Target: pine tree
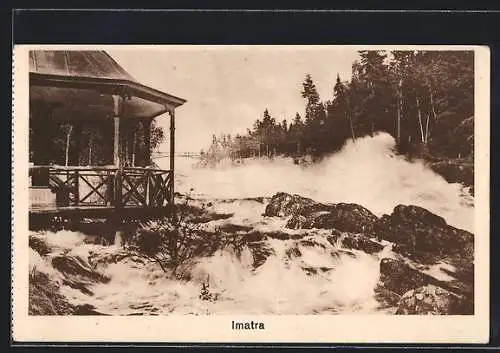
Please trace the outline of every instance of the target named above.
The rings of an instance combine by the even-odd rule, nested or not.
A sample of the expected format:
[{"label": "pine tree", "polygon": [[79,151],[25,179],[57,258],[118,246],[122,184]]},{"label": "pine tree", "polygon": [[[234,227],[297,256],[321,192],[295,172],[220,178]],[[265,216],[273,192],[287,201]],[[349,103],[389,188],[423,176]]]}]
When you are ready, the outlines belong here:
[{"label": "pine tree", "polygon": [[320,155],[340,149],[348,138],[354,139],[380,131],[388,132],[395,137],[400,152],[410,155],[415,152],[422,153],[422,147],[435,155],[456,157],[473,156],[474,136],[473,116],[474,110],[474,52],[458,51],[394,51],[390,53],[375,51],[361,51],[360,60],[353,63],[351,82],[343,82],[338,74],[333,87],[333,95],[330,101],[322,102],[311,76],[307,74],[302,86],[301,95],[306,101],[304,119],[297,113],[289,125],[285,120],[278,124],[266,108],[261,120],[257,119],[247,134],[232,139],[228,136],[219,138],[213,145],[217,148],[221,143],[230,150],[230,155],[245,156],[285,154],[302,154],[311,153]]},{"label": "pine tree", "polygon": [[356,136],[352,116],[350,111],[349,106],[348,98],[346,92],[346,87],[340,78],[339,73],[337,76],[336,83],[334,87],[334,102],[335,102],[334,106],[337,108],[339,115],[343,116],[349,123],[350,133],[354,142],[356,140]]},{"label": "pine tree", "polygon": [[387,69],[384,62],[387,57],[385,52],[371,50],[369,51],[360,51],[360,80],[368,92],[368,94],[363,103],[365,105],[363,118],[368,124],[368,131],[371,136],[376,130],[390,130],[391,123],[388,117],[390,96],[390,84]]},{"label": "pine tree", "polygon": [[307,74],[304,82],[303,83],[303,90],[301,93],[302,97],[307,100],[306,111],[305,120],[306,118],[306,123],[315,119],[316,110],[320,100],[319,95],[317,92],[315,84],[313,82],[310,74]]},{"label": "pine tree", "polygon": [[303,86],[302,97],[307,100],[305,112],[305,127],[303,137],[306,149],[312,152],[321,152],[325,144],[325,138],[324,129],[322,126],[325,122],[326,114],[324,106],[320,101],[320,98],[310,74],[307,74]]}]

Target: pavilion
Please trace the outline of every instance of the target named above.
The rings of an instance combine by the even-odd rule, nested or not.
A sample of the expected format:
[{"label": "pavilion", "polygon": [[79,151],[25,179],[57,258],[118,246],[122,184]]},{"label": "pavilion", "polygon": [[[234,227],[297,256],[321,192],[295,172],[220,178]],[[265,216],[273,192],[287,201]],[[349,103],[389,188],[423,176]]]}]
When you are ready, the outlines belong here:
[{"label": "pavilion", "polygon": [[[138,82],[104,51],[63,50],[59,51],[35,50],[29,52],[30,154],[30,227],[32,217],[50,216],[79,218],[86,217],[115,217],[122,219],[129,217],[145,217],[167,214],[174,204],[175,109],[184,104],[186,100],[144,85]],[[152,124],[155,117],[170,117],[170,170],[157,169],[152,163],[151,156]]]}]

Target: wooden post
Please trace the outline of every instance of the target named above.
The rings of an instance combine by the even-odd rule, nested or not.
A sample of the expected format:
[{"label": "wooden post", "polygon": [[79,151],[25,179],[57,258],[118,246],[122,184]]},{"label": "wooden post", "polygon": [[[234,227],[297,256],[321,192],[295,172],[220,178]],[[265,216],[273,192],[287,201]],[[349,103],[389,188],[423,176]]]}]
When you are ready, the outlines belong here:
[{"label": "wooden post", "polygon": [[123,242],[123,232],[121,218],[118,209],[121,208],[122,188],[122,180],[121,180],[123,164],[123,156],[121,152],[120,129],[120,119],[123,112],[122,106],[123,104],[123,97],[117,95],[113,95],[114,107],[114,164],[117,169],[114,180],[114,184],[113,205],[114,205],[116,214],[113,215],[110,223],[114,226],[115,230],[114,244],[117,246],[122,246]]},{"label": "wooden post", "polygon": [[69,157],[70,142],[71,136],[73,129],[73,123],[72,125],[69,121],[66,125],[67,129],[66,134],[65,156],[65,166],[68,166],[70,161],[69,160],[70,155]]},{"label": "wooden post", "polygon": [[170,118],[170,191],[169,200],[170,206],[174,206],[174,180],[175,158],[175,110],[171,109],[169,112]]},{"label": "wooden post", "polygon": [[122,247],[124,244],[125,238],[124,234],[124,230],[119,227],[122,226],[117,224],[116,226],[118,227],[115,232],[114,243],[115,246],[118,247]]},{"label": "wooden post", "polygon": [[[77,122],[75,125],[74,137],[75,139],[75,145],[74,158],[73,156],[74,161],[73,163],[77,166],[79,166],[80,154],[81,145],[82,126],[81,122]],[[75,172],[75,179],[74,196],[76,205],[79,205],[80,197],[79,180],[80,178],[78,168]]]},{"label": "wooden post", "polygon": [[119,142],[120,136],[120,120],[119,116],[115,116],[114,119],[114,148],[113,159],[115,167],[119,167],[120,161],[119,150],[120,140]]},{"label": "wooden post", "polygon": [[135,125],[133,129],[132,144],[132,151],[131,164],[134,168],[135,166],[136,152],[137,134],[137,125]]},{"label": "wooden post", "polygon": [[151,163],[151,153],[150,149],[151,143],[151,129],[152,119],[143,122],[144,126],[144,138],[145,144],[144,161],[144,165],[148,167]]},{"label": "wooden post", "polygon": [[120,120],[122,112],[123,97],[117,95],[113,95],[114,107],[114,165],[117,170],[115,175],[114,190],[114,207],[121,207],[121,194],[122,190],[121,177],[123,165],[121,149],[120,132]]}]

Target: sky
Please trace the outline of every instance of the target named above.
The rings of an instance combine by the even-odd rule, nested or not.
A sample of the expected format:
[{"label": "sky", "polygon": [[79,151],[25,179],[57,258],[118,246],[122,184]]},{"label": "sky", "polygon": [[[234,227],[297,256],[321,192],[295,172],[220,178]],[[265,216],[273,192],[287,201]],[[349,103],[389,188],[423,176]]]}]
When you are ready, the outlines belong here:
[{"label": "sky", "polygon": [[[176,152],[198,152],[209,147],[212,135],[245,133],[247,128],[251,128],[255,120],[261,118],[266,107],[276,120],[292,120],[298,111],[303,117],[305,108],[305,99],[301,97],[302,83],[307,74],[311,74],[322,101],[331,100],[337,72],[343,80],[350,80],[352,63],[359,58],[356,50],[348,47],[318,46],[160,46],[153,48],[119,48],[107,51],[115,60],[139,82],[170,94],[186,99],[188,101],[176,110]],[[168,115],[157,117],[158,122],[168,131],[169,123]],[[168,141],[158,149],[168,152]]]}]

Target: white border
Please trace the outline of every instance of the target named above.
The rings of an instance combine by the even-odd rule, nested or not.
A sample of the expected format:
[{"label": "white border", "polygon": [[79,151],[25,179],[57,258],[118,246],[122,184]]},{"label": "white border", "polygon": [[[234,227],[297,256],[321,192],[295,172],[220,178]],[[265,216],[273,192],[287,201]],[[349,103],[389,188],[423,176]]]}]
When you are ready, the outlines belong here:
[{"label": "white border", "polygon": [[[252,342],[377,343],[486,343],[489,338],[489,218],[490,80],[490,49],[484,46],[314,46],[272,46],[285,50],[321,50],[326,47],[339,49],[420,50],[475,50],[475,281],[475,316],[396,316],[374,315],[323,315],[305,316],[301,315],[253,316],[231,315],[198,316],[104,317],[60,316],[28,316],[28,265],[29,257],[28,234],[28,123],[29,110],[28,49],[98,49],[109,50],[115,48],[134,50],[138,49],[167,50],[172,47],[188,50],[218,50],[229,46],[180,46],[163,46],[44,45],[14,46],[13,55],[13,234],[12,245],[12,339],[17,342],[53,341],[62,342],[167,342],[171,343],[188,342]],[[264,322],[266,329],[259,331],[231,330],[231,320],[244,321],[245,319]],[[266,50],[269,46],[239,46],[231,46],[235,50]]]}]

